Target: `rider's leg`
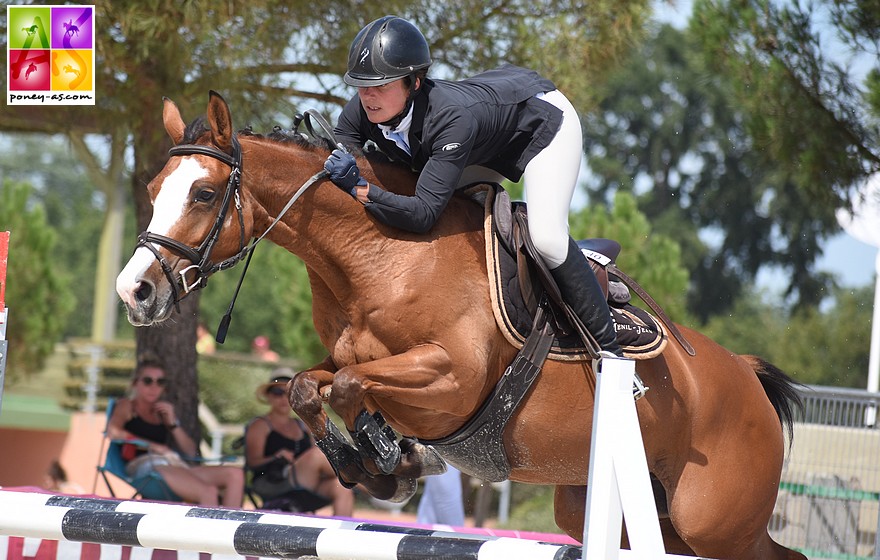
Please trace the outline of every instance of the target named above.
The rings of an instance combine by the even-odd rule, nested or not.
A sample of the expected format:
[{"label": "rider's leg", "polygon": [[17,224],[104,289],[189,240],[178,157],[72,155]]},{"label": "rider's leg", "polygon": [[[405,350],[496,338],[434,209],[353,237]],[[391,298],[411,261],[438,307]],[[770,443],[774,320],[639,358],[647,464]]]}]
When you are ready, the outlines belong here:
[{"label": "rider's leg", "polygon": [[524,174],[524,187],[527,204],[530,234],[536,249],[543,257],[566,300],[603,350],[622,357],[607,303],[587,260],[570,238],[568,230],[568,215],[574,190],[576,186],[582,157],[582,134],[579,118],[571,103],[557,90],[541,96],[543,100],[563,110],[563,119],[558,132],[550,144],[534,157],[526,167]]}]

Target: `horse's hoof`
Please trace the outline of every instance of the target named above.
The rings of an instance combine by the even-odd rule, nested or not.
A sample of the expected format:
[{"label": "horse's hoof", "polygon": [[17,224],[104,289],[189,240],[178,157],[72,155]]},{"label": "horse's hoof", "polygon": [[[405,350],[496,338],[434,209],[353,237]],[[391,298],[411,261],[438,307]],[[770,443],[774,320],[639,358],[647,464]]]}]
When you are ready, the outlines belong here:
[{"label": "horse's hoof", "polygon": [[400,465],[410,465],[398,470],[397,474],[416,477],[435,475],[446,473],[447,467],[446,463],[439,454],[433,447],[425,445],[413,438],[402,438],[398,444],[403,452],[404,459]]},{"label": "horse's hoof", "polygon": [[409,500],[416,492],[418,484],[416,478],[395,477],[397,481],[397,489],[393,496],[392,496],[386,500],[393,503],[403,503]]},{"label": "horse's hoof", "polygon": [[415,494],[417,487],[417,478],[403,477],[388,475],[383,476],[369,476],[361,479],[359,482],[370,495],[377,499],[395,503],[402,503],[407,501]]}]

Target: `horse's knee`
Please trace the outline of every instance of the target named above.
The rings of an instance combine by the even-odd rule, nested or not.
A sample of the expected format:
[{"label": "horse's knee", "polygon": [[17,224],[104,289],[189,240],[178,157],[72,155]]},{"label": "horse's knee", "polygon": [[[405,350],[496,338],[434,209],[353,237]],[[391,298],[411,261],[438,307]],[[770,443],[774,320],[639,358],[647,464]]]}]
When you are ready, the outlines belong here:
[{"label": "horse's knee", "polygon": [[360,378],[353,373],[349,368],[341,368],[334,376],[329,401],[331,408],[341,415],[346,424],[349,429],[353,429],[355,417],[364,409],[363,402],[363,395],[364,391]]},{"label": "horse's knee", "polygon": [[308,372],[303,372],[293,378],[289,386],[288,401],[292,409],[296,411],[300,416],[314,416],[319,414],[323,408],[323,402],[319,392],[319,384],[318,379],[313,376]]}]

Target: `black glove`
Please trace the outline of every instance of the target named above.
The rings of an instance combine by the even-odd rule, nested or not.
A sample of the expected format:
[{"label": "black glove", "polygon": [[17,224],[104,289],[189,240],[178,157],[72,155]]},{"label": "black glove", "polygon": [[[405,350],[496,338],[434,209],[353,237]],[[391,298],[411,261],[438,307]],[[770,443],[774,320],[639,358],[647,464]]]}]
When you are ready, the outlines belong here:
[{"label": "black glove", "polygon": [[346,192],[356,197],[356,187],[366,185],[367,181],[361,176],[354,156],[340,148],[334,150],[325,162],[324,169],[329,173],[329,177],[333,183]]}]

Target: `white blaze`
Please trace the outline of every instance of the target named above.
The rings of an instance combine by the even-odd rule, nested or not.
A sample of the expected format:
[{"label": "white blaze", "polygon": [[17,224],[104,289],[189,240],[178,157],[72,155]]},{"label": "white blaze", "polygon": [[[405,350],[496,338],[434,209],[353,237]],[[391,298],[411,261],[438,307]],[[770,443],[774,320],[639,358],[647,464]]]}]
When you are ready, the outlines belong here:
[{"label": "white blaze", "polygon": [[[177,169],[166,177],[154,202],[153,215],[147,231],[166,236],[176,222],[180,219],[188,199],[190,188],[194,181],[207,176],[208,171],[199,165],[195,158],[185,157],[181,162]],[[130,307],[135,307],[134,292],[138,289],[141,276],[155,260],[154,254],[144,247],[139,247],[117,277],[116,290],[121,299]]]}]

